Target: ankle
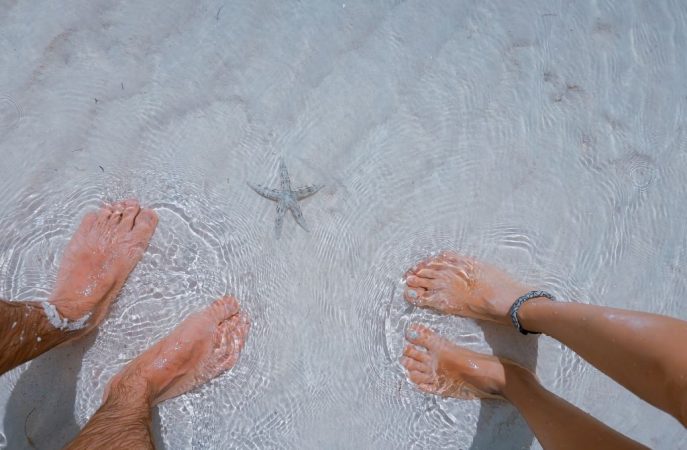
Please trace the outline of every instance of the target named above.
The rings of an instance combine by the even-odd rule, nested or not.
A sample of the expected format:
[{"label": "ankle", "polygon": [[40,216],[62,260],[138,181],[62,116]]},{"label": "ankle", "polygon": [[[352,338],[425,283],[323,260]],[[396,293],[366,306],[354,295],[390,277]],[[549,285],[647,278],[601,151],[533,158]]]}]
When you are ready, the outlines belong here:
[{"label": "ankle", "polygon": [[530,332],[535,332],[539,333],[543,332],[541,322],[542,313],[555,302],[547,298],[541,297],[538,298],[534,298],[524,303],[520,308],[517,314],[519,322],[522,328]]},{"label": "ankle", "polygon": [[505,377],[505,382],[501,392],[502,396],[512,403],[522,396],[523,393],[530,392],[540,386],[539,382],[535,374],[529,370],[517,364],[510,361],[502,360]]},{"label": "ankle", "polygon": [[144,377],[137,373],[125,373],[116,377],[108,387],[103,403],[116,407],[120,406],[126,409],[133,409],[141,411],[148,411],[154,403],[155,391],[151,383]]},{"label": "ankle", "polygon": [[511,325],[509,310],[512,304],[516,301],[518,297],[532,290],[526,286],[515,283],[503,286],[494,286],[485,290],[483,303],[486,309],[483,313],[486,319],[505,325]]}]

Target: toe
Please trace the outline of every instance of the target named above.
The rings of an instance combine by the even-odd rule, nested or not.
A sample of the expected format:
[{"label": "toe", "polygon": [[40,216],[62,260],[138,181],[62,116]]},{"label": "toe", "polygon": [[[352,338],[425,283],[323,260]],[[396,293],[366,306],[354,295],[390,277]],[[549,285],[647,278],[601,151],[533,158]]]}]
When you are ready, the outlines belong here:
[{"label": "toe", "polygon": [[133,207],[140,207],[138,200],[131,198],[129,199],[123,200],[121,203],[123,204],[124,208]]},{"label": "toe", "polygon": [[235,315],[239,310],[239,304],[236,298],[232,296],[226,296],[213,302],[209,307],[209,312],[218,323],[226,320],[230,318]]},{"label": "toe", "polygon": [[437,258],[437,260],[451,261],[458,261],[462,258],[461,257],[457,252],[448,250],[450,251],[444,251],[440,252]]},{"label": "toe", "polygon": [[428,267],[418,270],[415,275],[417,276],[417,277],[429,279],[437,279],[441,277],[441,272],[432,269]]},{"label": "toe", "polygon": [[422,384],[418,384],[417,386],[421,391],[429,393],[434,393],[436,389],[435,388],[433,384],[429,383],[420,383]]},{"label": "toe", "polygon": [[408,376],[411,381],[416,384],[427,384],[431,383],[433,379],[431,375],[427,373],[416,371],[409,371]]},{"label": "toe", "polygon": [[429,373],[431,369],[427,365],[413,359],[407,357],[403,357],[400,361],[407,371],[413,371],[425,373]]},{"label": "toe", "polygon": [[406,276],[414,274],[418,271],[422,269],[427,266],[428,263],[430,262],[429,259],[423,259],[419,261],[405,273]]},{"label": "toe", "polygon": [[133,225],[132,232],[137,234],[147,241],[152,235],[158,222],[158,217],[154,210],[142,208],[135,217]]},{"label": "toe", "polygon": [[422,305],[422,299],[426,292],[425,288],[418,287],[414,287],[405,289],[404,294],[404,298],[410,303],[416,305]]},{"label": "toe", "polygon": [[106,225],[107,224],[109,219],[112,214],[112,210],[110,206],[111,205],[105,205],[96,213],[97,217],[97,223],[104,225]]},{"label": "toe", "polygon": [[434,289],[438,282],[433,279],[420,277],[415,275],[411,275],[407,277],[406,282],[408,286],[413,288],[417,287],[421,287],[427,289]]},{"label": "toe", "polygon": [[220,324],[218,330],[222,335],[224,356],[219,362],[219,371],[227,370],[235,365],[244,346],[249,327],[249,322],[244,314],[238,313]]},{"label": "toe", "polygon": [[242,340],[242,346],[245,341],[248,335],[250,328],[250,321],[245,313],[238,313],[239,321],[239,325],[237,326],[237,330]]},{"label": "toe", "polygon": [[418,350],[418,349],[411,345],[406,345],[403,354],[407,357],[423,363],[429,362],[431,359],[430,355],[423,351]]},{"label": "toe", "polygon": [[427,267],[431,269],[437,270],[448,269],[463,269],[470,266],[474,265],[474,259],[470,257],[462,256],[455,253],[444,253],[441,257],[430,263]]},{"label": "toe", "polygon": [[409,328],[406,334],[406,339],[411,343],[415,345],[430,349],[433,347],[434,340],[436,339],[436,334],[429,329],[421,325],[417,324],[412,324]]},{"label": "toe", "polygon": [[124,202],[128,202],[123,212],[119,227],[120,230],[125,232],[129,231],[133,228],[136,216],[140,213],[140,207],[138,203],[128,200]]},{"label": "toe", "polygon": [[240,353],[245,343],[250,327],[250,323],[245,313],[240,312],[231,318],[233,327],[231,335],[233,339],[233,348],[236,353]]},{"label": "toe", "polygon": [[112,213],[109,218],[109,224],[119,224],[122,219],[126,206],[124,201],[120,201],[112,204]]}]

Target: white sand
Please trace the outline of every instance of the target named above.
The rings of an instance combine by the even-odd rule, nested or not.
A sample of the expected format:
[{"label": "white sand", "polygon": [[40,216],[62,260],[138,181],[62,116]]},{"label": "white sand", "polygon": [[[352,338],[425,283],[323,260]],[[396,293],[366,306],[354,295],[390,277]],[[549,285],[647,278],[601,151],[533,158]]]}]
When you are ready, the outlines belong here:
[{"label": "white sand", "polygon": [[[539,448],[517,413],[504,404],[437,400],[414,391],[396,364],[403,325],[411,320],[428,322],[466,346],[508,355],[534,367],[547,387],[622,432],[654,448],[687,448],[686,432],[674,419],[642,402],[549,338],[525,339],[503,330],[481,329],[474,322],[404,311],[397,284],[407,266],[432,251],[452,247],[491,261],[562,298],[687,317],[686,175],[687,171],[687,3],[680,1],[357,1],[333,2],[261,1],[6,1],[0,7],[0,274],[0,296],[46,300],[63,247],[85,211],[104,201],[133,195],[158,210],[161,220],[152,244],[96,337],[54,351],[0,378],[0,427],[13,449],[30,448],[26,435],[41,449],[60,448],[97,409],[106,383],[119,368],[190,313],[227,291],[239,295],[255,324],[244,354],[234,370],[193,393],[161,405],[154,421],[158,442],[171,449],[204,448]],[[246,182],[276,184],[279,156],[286,160],[294,185],[324,183],[325,189],[300,204],[311,232],[306,233],[287,215],[281,240],[273,239],[274,204],[251,191]]]}]

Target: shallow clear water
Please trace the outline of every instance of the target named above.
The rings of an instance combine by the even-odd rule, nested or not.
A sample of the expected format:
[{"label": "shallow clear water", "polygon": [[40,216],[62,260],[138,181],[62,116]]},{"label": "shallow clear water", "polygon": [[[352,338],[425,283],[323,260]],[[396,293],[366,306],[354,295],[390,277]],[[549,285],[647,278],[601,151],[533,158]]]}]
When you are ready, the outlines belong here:
[{"label": "shallow clear water", "polygon": [[[407,308],[400,296],[402,273],[417,260],[439,249],[456,249],[489,261],[562,298],[666,314],[687,319],[685,175],[687,171],[687,5],[679,1],[544,1],[324,2],[272,1],[20,2],[8,0],[0,8],[0,66],[11,69],[0,72],[0,296],[20,300],[47,298],[62,250],[83,214],[103,201],[133,196],[159,212],[160,224],[149,248],[96,336],[49,353],[0,379],[0,426],[11,448],[58,448],[73,437],[98,407],[105,384],[117,370],[188,315],[227,291],[236,294],[253,319],[251,335],[237,368],[190,394],[162,404],[155,414],[156,439],[163,448],[447,448],[500,449],[539,447],[521,418],[506,403],[436,399],[413,390],[398,364],[404,326],[412,320],[428,323],[464,346],[508,356],[535,369],[547,387],[629,436],[655,448],[687,447],[687,437],[678,422],[635,398],[552,339],[520,337],[509,330]],[[281,240],[274,240],[274,204],[251,191],[246,182],[278,185],[278,161],[283,155],[295,186],[323,182],[327,187],[300,205],[312,232],[306,233],[287,216]]]}]

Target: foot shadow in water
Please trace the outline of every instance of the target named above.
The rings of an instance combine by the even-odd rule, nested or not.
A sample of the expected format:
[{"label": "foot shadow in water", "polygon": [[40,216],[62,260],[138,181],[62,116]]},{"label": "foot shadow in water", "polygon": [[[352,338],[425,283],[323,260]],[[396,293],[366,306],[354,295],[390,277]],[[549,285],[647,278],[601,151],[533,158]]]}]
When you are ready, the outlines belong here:
[{"label": "foot shadow in water", "polygon": [[82,357],[95,340],[97,333],[92,333],[87,337],[51,350],[33,360],[28,368],[22,373],[13,390],[7,404],[4,422],[4,428],[7,440],[7,448],[22,450],[44,450],[61,449],[78,435],[80,428],[74,419],[74,411],[77,379],[82,365]]},{"label": "foot shadow in water", "polygon": [[[534,435],[523,418],[514,406],[507,402],[500,400],[485,399],[481,401],[480,410],[475,435],[469,450],[502,450],[530,449],[534,439]],[[477,322],[483,331],[485,339],[492,349],[495,355],[510,359],[535,372],[538,354],[538,338],[531,336],[525,336],[517,332],[513,328],[487,322]]]}]

